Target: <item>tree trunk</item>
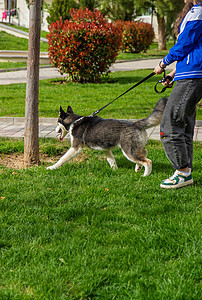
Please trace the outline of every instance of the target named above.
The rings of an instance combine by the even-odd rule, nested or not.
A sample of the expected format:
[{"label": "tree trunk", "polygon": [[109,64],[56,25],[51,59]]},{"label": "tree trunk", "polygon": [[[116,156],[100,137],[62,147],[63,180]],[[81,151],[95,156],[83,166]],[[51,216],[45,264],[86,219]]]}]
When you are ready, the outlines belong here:
[{"label": "tree trunk", "polygon": [[30,0],[29,21],[29,45],[28,50],[27,73],[26,100],[25,111],[25,122],[24,145],[24,165],[27,167],[36,164],[40,164],[39,157],[39,151],[38,128],[39,119],[38,114],[39,85],[39,67],[40,45],[41,17],[41,0]]},{"label": "tree trunk", "polygon": [[158,27],[158,50],[166,50],[166,38],[165,25],[165,21],[164,16],[160,17],[162,16],[157,15]]}]

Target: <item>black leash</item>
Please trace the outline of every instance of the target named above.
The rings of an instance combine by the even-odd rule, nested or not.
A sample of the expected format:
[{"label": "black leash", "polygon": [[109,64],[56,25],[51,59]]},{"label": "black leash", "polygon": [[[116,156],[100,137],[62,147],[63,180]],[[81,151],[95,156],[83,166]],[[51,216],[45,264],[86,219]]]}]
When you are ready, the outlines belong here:
[{"label": "black leash", "polygon": [[[157,73],[153,72],[151,73],[147,76],[131,87],[116,98],[107,104],[90,115],[89,116],[89,117],[93,117],[98,114],[98,113],[109,105],[111,104],[118,99],[133,89],[147,80],[152,77]],[[173,79],[169,76],[165,76],[165,71],[164,69],[163,74],[164,74],[163,79],[158,81],[154,88],[157,93],[162,93],[167,89],[165,88],[169,88],[173,86],[167,86],[165,87],[160,91],[157,90],[157,86],[158,84],[163,82],[167,79],[172,80]]]}]

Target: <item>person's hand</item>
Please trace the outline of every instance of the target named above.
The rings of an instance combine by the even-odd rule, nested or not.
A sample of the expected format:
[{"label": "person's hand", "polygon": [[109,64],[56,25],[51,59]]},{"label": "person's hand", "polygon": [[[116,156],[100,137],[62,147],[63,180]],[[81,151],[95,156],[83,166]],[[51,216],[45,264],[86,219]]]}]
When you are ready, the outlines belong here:
[{"label": "person's hand", "polygon": [[173,71],[166,75],[165,81],[163,82],[162,83],[163,87],[164,86],[172,87],[173,83],[173,80],[175,75],[176,69],[173,70]]},{"label": "person's hand", "polygon": [[162,82],[162,85],[165,86],[172,87],[173,79],[171,76],[167,75],[165,79],[166,80]]},{"label": "person's hand", "polygon": [[154,73],[159,74],[161,74],[165,68],[166,67],[163,62],[164,61],[159,61],[161,62],[157,65],[156,66],[154,69]]}]

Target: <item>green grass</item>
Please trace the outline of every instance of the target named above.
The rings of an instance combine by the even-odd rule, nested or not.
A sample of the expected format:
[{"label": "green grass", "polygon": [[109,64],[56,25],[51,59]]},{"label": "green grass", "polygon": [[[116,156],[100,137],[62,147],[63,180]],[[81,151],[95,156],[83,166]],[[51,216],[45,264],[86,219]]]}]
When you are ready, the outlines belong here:
[{"label": "green grass", "polygon": [[[20,38],[7,33],[3,31],[0,31],[0,50],[9,50],[28,51],[28,39],[24,38]],[[0,62],[0,69],[9,69],[26,67],[28,63],[24,62]],[[44,42],[40,42],[40,51],[43,52],[47,52],[48,44]],[[12,27],[22,30],[29,33],[29,29],[20,26],[16,26],[12,25]],[[46,38],[47,32],[41,31],[41,36]]]},{"label": "green grass", "polygon": [[[0,62],[0,69],[2,69],[2,72],[4,68],[7,71],[13,71],[14,69],[27,68],[27,62]],[[40,63],[40,68],[41,66],[45,67],[46,65],[49,66],[51,65],[45,64],[47,65],[41,64]]]},{"label": "green grass", "polygon": [[[28,39],[24,38],[20,38],[7,33],[3,31],[0,31],[0,50],[15,50],[24,51],[28,51]],[[40,51],[43,52],[47,52],[48,44],[45,42],[40,42]]]},{"label": "green grass", "polygon": [[[6,25],[12,27],[10,28],[14,28],[27,32],[28,33],[29,32],[29,28],[28,28],[21,26],[11,24],[9,25],[10,24]],[[48,36],[46,35],[50,33],[46,31],[41,31],[41,37],[45,38]]]},{"label": "green grass", "polygon": [[27,63],[25,62],[0,62],[0,69],[7,69],[5,70],[10,69],[21,68],[25,68],[27,67]]},{"label": "green grass", "polygon": [[[152,72],[149,70],[139,70],[137,71],[120,72],[112,73],[111,74],[109,79],[103,79],[101,84],[80,84],[69,82],[62,85],[60,80],[51,80],[40,81],[39,102],[39,117],[57,117],[58,115],[60,104],[65,110],[69,104],[77,114],[88,115],[117,97],[137,82]],[[143,118],[149,115],[158,99],[163,96],[169,96],[171,92],[171,88],[161,95],[155,93],[154,86],[157,81],[162,78],[160,74],[159,76],[155,76],[128,93],[105,109],[99,114],[101,117],[126,118]],[[24,117],[26,91],[26,84],[15,84],[7,86],[0,86],[0,116],[9,116]],[[198,108],[197,115],[197,119],[202,119],[202,110]]]},{"label": "green grass", "polygon": [[[201,167],[200,163],[201,155],[199,144],[194,143],[194,186],[172,191],[159,189],[160,181],[173,172],[166,158],[160,142],[149,141],[147,148],[149,152],[148,157],[153,160],[153,171],[150,177],[144,178],[134,172],[134,165],[123,156],[120,150],[114,151],[119,169],[115,171],[111,170],[104,158],[103,153],[85,149],[82,154],[83,159],[77,163],[69,163],[57,170],[47,171],[44,165],[23,170],[13,170],[0,166],[0,299],[69,299],[108,299],[144,300],[159,299],[200,299],[200,233]],[[18,152],[23,151],[23,140],[10,140],[0,139],[0,152],[6,153],[10,150]],[[50,148],[61,146],[62,153],[69,144],[65,141],[61,142],[54,140],[40,140],[40,151],[51,153]]]},{"label": "green grass", "polygon": [[156,58],[162,58],[167,55],[169,50],[173,45],[173,41],[169,41],[168,43],[167,41],[167,50],[158,50],[158,44],[157,42],[153,42],[149,49],[144,53],[145,52],[139,53],[124,53],[120,52],[117,58],[117,60],[130,60],[139,59]]}]

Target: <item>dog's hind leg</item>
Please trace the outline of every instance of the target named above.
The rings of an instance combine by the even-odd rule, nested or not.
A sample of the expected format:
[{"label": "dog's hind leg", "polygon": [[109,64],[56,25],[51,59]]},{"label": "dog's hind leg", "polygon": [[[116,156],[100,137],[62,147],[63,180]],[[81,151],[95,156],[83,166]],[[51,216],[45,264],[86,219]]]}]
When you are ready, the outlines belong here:
[{"label": "dog's hind leg", "polygon": [[149,176],[151,174],[152,170],[152,161],[149,159],[145,158],[145,160],[147,161],[143,162],[144,169],[145,167],[144,174],[141,176],[146,177],[144,176]]},{"label": "dog's hind leg", "polygon": [[51,170],[56,169],[63,165],[64,164],[69,161],[77,155],[82,151],[82,148],[74,149],[76,148],[71,147],[59,160],[57,163],[51,166],[47,167],[48,170]]},{"label": "dog's hind leg", "polygon": [[145,168],[144,172],[143,177],[148,176],[151,174],[152,170],[152,162],[151,160],[146,158],[147,152],[144,148],[143,153],[139,154],[141,153],[136,154],[134,153],[128,153],[128,150],[127,153],[122,148],[122,151],[125,157],[129,160],[137,164],[135,170],[137,172],[136,170],[139,169],[139,172],[141,169],[138,168],[140,168],[144,167]]},{"label": "dog's hind leg", "polygon": [[111,150],[104,150],[104,152],[106,156],[107,160],[109,164],[112,169],[118,169],[114,156]]},{"label": "dog's hind leg", "polygon": [[[135,170],[135,172],[140,172],[142,170],[143,164],[140,164],[136,163]],[[148,152],[145,148],[143,152],[144,152],[144,157],[146,157]]]}]

